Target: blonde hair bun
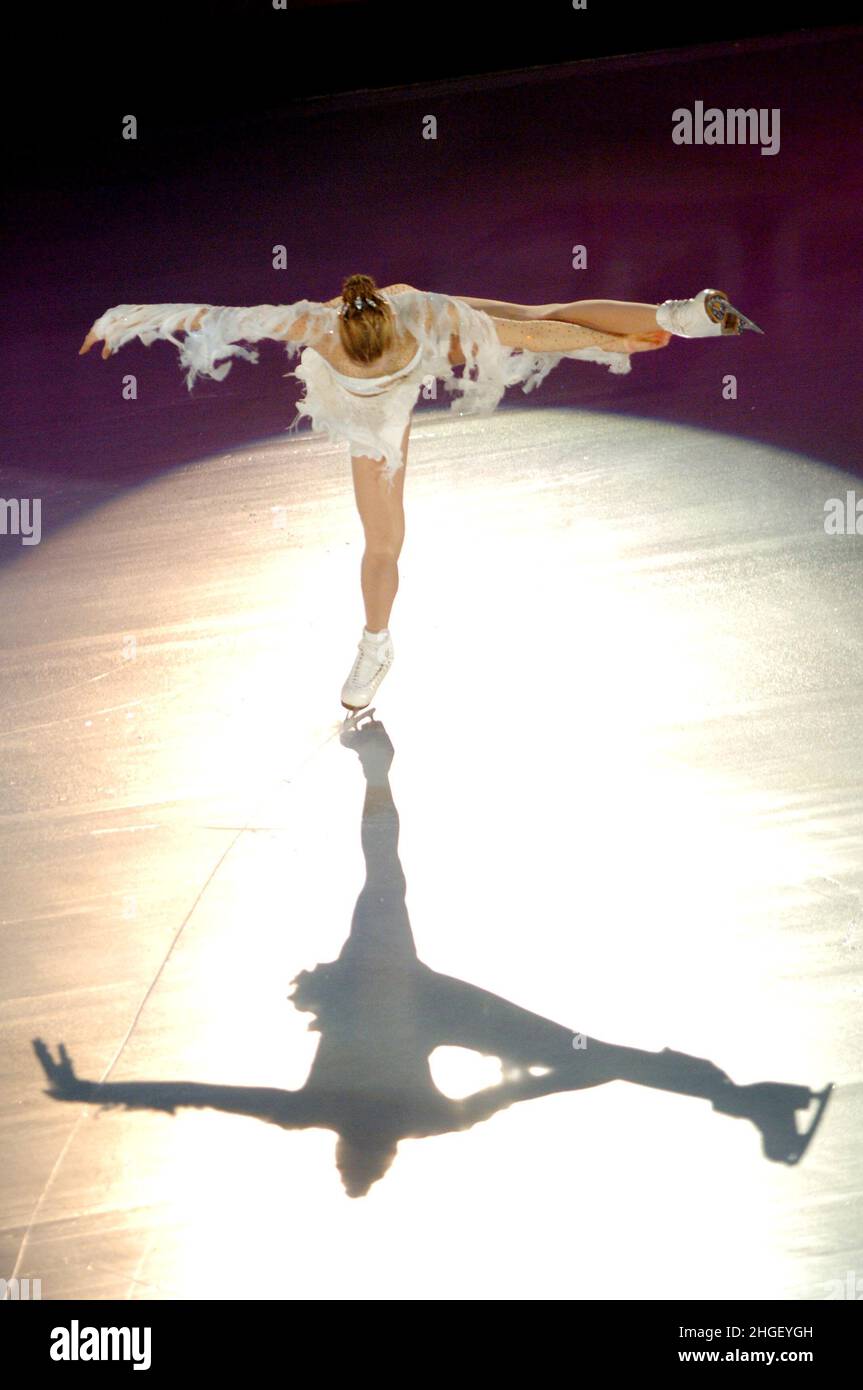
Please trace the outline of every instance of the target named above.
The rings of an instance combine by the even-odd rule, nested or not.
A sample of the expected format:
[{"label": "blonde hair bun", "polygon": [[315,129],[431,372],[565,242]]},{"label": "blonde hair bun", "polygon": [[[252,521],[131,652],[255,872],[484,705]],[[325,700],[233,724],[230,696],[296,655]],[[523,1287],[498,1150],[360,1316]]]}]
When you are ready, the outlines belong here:
[{"label": "blonde hair bun", "polygon": [[342,304],[339,310],[339,332],[342,345],[350,358],[365,364],[373,363],[391,346],[394,335],[393,315],[389,304],[381,295],[374,279],[370,276],[357,274],[345,278],[342,289]]}]

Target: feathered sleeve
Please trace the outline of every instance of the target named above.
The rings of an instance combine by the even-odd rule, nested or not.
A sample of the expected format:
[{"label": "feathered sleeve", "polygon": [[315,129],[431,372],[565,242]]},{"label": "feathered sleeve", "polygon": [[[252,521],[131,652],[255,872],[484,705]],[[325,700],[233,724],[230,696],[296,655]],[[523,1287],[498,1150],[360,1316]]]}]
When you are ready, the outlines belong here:
[{"label": "feathered sleeve", "polygon": [[237,307],[184,304],[119,305],[109,310],[94,323],[92,331],[113,353],[136,337],[148,346],[158,338],[169,340],[178,350],[180,367],[186,372],[187,385],[191,391],[198,374],[220,381],[224,379],[231,367],[231,358],[240,357],[253,363],[258,361],[258,352],[241,345],[270,338],[284,343],[289,355],[293,355],[304,345],[314,346],[337,329],[336,309],[314,301],[303,300],[292,304]]},{"label": "feathered sleeve", "polygon": [[[501,345],[492,317],[446,294],[406,290],[389,295],[401,326],[406,327],[424,348],[424,365],[438,378],[443,380],[445,390],[455,396],[451,409],[471,413],[483,413],[494,409],[502,397],[508,384],[507,369],[511,353]],[[449,359],[451,344],[455,336],[466,361],[461,375],[457,376]]]},{"label": "feathered sleeve", "polygon": [[[565,356],[604,364],[615,374],[631,370],[628,354],[610,349],[616,338],[574,325],[536,323],[537,337],[541,337],[544,328],[561,330],[564,326],[574,347],[565,351],[506,347],[502,342],[494,318],[456,298],[432,292],[405,290],[389,295],[401,325],[408,328],[424,347],[426,368],[443,381],[445,390],[455,397],[451,409],[465,413],[485,413],[494,409],[509,386],[520,385],[526,393],[537,387]],[[448,358],[453,337],[457,337],[466,362],[461,375],[457,376]]]}]

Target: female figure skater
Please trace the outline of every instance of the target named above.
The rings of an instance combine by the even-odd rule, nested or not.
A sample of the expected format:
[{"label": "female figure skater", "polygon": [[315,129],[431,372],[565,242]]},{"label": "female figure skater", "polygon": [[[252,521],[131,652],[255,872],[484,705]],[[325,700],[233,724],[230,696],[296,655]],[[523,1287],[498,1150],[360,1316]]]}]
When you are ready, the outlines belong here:
[{"label": "female figure skater", "polygon": [[[471,413],[493,410],[510,384],[533,390],[564,356],[603,363],[618,374],[630,371],[629,354],[667,347],[671,336],[700,337],[760,330],[733,307],[722,292],[705,289],[691,300],[669,300],[660,305],[599,300],[534,306],[420,291],[403,284],[379,289],[370,276],[354,275],[345,279],[341,296],[326,303],[304,300],[288,305],[241,308],[191,304],[119,305],[100,316],[84,339],[80,355],[102,340],[105,359],[136,336],[146,344],[163,337],[177,346],[190,390],[198,374],[224,380],[235,355],[255,363],[258,353],[239,345],[271,337],[286,344],[289,355],[305,347],[294,375],[305,387],[295,423],[308,416],[313,428],[350,444],[355,497],[366,540],[360,574],[366,621],[356,658],[341,691],[341,704],[352,711],[366,707],[392,664],[394,652],[388,624],[399,581],[397,564],[404,537],[403,485],[411,417],[421,386],[439,378],[458,406]],[[462,365],[465,371],[457,378],[452,368]]]}]

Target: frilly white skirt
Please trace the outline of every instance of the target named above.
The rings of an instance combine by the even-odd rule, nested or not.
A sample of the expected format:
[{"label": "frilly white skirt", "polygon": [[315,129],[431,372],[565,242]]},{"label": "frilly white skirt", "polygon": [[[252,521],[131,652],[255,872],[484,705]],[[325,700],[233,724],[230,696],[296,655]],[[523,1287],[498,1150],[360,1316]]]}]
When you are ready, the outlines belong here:
[{"label": "frilly white skirt", "polygon": [[536,388],[565,356],[606,365],[616,375],[631,371],[630,356],[597,348],[585,348],[565,354],[538,354],[502,347],[496,338],[483,344],[482,363],[482,390],[478,390],[477,372],[473,378],[455,378],[450,365],[441,355],[439,344],[423,344],[417,364],[408,374],[400,375],[374,395],[356,394],[313,348],[303,350],[298,367],[287,375],[296,378],[304,387],[292,429],[307,418],[313,430],[349,444],[352,457],[362,456],[383,461],[386,477],[390,482],[403,461],[402,443],[421,389],[426,385],[431,393],[435,381],[442,378],[445,390],[456,396],[451,408],[468,414],[493,411],[507,387],[520,385],[526,393]]}]

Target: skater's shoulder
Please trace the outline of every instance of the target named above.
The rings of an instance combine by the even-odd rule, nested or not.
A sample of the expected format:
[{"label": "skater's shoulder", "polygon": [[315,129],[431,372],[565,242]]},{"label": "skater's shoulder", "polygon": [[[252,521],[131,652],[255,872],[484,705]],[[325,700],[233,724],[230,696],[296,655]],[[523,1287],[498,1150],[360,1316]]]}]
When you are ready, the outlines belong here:
[{"label": "skater's shoulder", "polygon": [[408,329],[402,329],[392,347],[372,363],[362,364],[350,357],[337,337],[324,339],[315,344],[315,349],[337,374],[354,379],[377,379],[397,375],[410,365],[419,352],[419,341]]}]

